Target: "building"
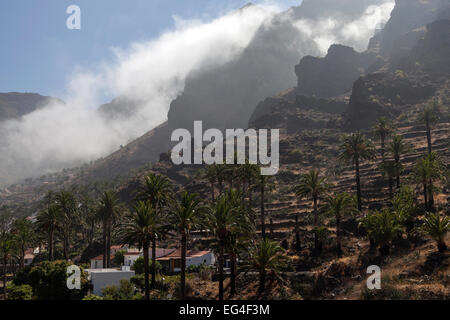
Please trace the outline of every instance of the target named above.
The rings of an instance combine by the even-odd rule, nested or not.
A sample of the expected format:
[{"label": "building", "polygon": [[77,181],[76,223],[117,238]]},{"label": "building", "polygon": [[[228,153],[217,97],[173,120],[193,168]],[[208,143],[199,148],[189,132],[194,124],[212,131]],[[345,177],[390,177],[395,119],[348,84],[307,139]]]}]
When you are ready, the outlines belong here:
[{"label": "building", "polygon": [[128,280],[135,275],[134,271],[129,270],[125,269],[124,270],[112,269],[105,269],[85,269],[91,282],[93,288],[92,293],[96,295],[101,295],[101,290],[106,287],[114,285],[118,286],[121,280]]},{"label": "building", "polygon": [[[124,266],[133,266],[134,262],[140,257],[142,256],[143,258],[143,251],[141,250],[139,251],[129,251],[126,253],[124,253]],[[175,251],[175,249],[156,248],[156,253],[155,255],[156,259],[163,257]],[[153,250],[149,249],[149,259],[152,259],[152,251]]]},{"label": "building", "polygon": [[[186,268],[193,266],[199,266],[203,264],[209,266],[214,265],[216,260],[214,254],[210,251],[201,251],[187,250],[186,255]],[[178,249],[165,256],[158,258],[157,261],[161,263],[162,267],[165,272],[174,273],[181,271],[181,251],[182,250]]]}]

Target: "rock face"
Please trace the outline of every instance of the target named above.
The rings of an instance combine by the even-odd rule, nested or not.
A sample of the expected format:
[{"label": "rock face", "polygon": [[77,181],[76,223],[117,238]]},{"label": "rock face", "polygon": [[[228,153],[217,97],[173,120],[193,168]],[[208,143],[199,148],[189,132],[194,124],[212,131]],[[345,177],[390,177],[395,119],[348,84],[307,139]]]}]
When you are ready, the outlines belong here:
[{"label": "rock face", "polygon": [[25,93],[12,92],[8,93],[0,93],[0,121],[16,118],[18,118],[24,115],[32,112],[37,109],[50,103],[55,102],[62,103],[62,101],[56,98],[46,96],[42,96],[38,94],[34,93]]},{"label": "rock face", "polygon": [[[404,43],[403,41],[398,42],[398,39],[409,33],[430,23],[442,17],[445,13],[450,8],[450,4],[448,0],[396,0],[396,4],[394,9],[391,14],[391,18],[386,25],[382,33],[381,48],[381,55],[388,56],[394,54],[397,49],[401,48]],[[412,46],[415,42],[415,41],[409,42]]]},{"label": "rock face", "polygon": [[350,91],[354,81],[364,74],[366,68],[374,62],[376,58],[375,54],[369,53],[359,53],[349,47],[340,45],[332,45],[329,49],[327,55],[323,58],[318,58],[310,56],[305,56],[295,68],[295,71],[298,78],[297,93],[301,95],[323,97],[333,97],[338,96]]},{"label": "rock face", "polygon": [[348,130],[359,130],[369,128],[380,116],[390,117],[394,117],[400,114],[402,106],[418,103],[429,99],[435,91],[435,87],[418,79],[405,77],[402,73],[396,75],[389,73],[375,73],[361,78],[356,81],[353,87],[352,94],[348,108],[344,114],[345,126]]}]

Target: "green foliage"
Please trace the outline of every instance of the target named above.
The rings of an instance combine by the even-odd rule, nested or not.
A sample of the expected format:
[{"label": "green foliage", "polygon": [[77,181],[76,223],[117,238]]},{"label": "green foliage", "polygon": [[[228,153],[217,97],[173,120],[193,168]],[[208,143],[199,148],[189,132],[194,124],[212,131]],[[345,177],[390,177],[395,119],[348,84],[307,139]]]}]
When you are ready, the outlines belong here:
[{"label": "green foliage", "polygon": [[33,291],[31,286],[26,284],[22,285],[16,285],[12,283],[11,283],[7,285],[8,295],[8,300],[32,300],[33,296]]},{"label": "green foliage", "polygon": [[[142,257],[137,258],[132,267],[130,268],[135,271],[136,274],[143,274],[144,272],[144,257],[140,256]],[[155,264],[156,268],[156,273],[160,273],[161,269],[162,269],[161,265],[157,260]],[[153,268],[152,260],[150,258],[149,261],[149,267],[150,273],[152,272]]]},{"label": "green foliage", "polygon": [[84,297],[83,298],[82,300],[103,300],[103,297],[92,294],[89,294]]},{"label": "green foliage", "polygon": [[450,229],[450,218],[447,216],[442,216],[437,212],[435,213],[428,213],[424,219],[422,227],[422,231],[428,235],[438,243],[438,247],[440,252],[444,252],[446,248],[445,239],[446,235]]},{"label": "green foliage", "polygon": [[126,250],[119,250],[121,251],[117,251],[114,256],[113,261],[112,261],[115,266],[121,266],[124,262],[124,253],[126,253]]},{"label": "green foliage", "polygon": [[131,282],[122,278],[118,287],[115,285],[110,286],[102,289],[103,300],[141,300],[143,296],[135,292],[135,288]]},{"label": "green foliage", "polygon": [[142,295],[136,293],[135,287],[133,285],[130,281],[123,279],[119,282],[119,286],[113,285],[102,289],[103,300],[142,300]]},{"label": "green foliage", "polygon": [[396,217],[398,222],[402,225],[412,220],[417,211],[416,194],[412,187],[408,186],[403,186],[395,195],[391,201],[392,205],[392,209]]},{"label": "green foliage", "polygon": [[364,217],[362,221],[362,224],[366,231],[370,240],[371,238],[380,248],[380,252],[385,254],[389,252],[389,246],[391,241],[402,233],[403,229],[396,216],[389,208],[384,208],[381,212],[377,211]]},{"label": "green foliage", "polygon": [[67,288],[67,268],[72,264],[67,261],[62,260],[58,261],[45,261],[36,266],[29,268],[25,268],[17,274],[13,284],[20,285],[26,284],[31,286],[37,299],[42,300],[79,300],[83,298],[89,289],[89,282],[87,278],[87,274],[81,268],[81,290],[74,289],[72,290]]}]

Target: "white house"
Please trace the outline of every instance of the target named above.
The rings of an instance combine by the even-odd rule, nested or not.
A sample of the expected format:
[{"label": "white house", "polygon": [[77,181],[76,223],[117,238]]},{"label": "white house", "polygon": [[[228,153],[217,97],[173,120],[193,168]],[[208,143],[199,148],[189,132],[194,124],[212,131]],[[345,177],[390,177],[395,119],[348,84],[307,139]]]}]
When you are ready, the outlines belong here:
[{"label": "white house", "polygon": [[[139,251],[129,251],[125,253],[124,254],[124,266],[133,266],[134,262],[140,257],[144,255],[142,250]],[[175,251],[175,249],[156,248],[156,253],[155,255],[156,259],[163,257]],[[149,253],[149,259],[152,259],[152,251],[150,248]]]},{"label": "white house", "polygon": [[[203,264],[209,266],[215,265],[216,260],[215,255],[210,251],[201,251],[187,250],[186,255],[186,267],[195,266],[199,266]],[[181,272],[181,251],[182,250],[178,249],[167,255],[157,259],[157,261],[161,263],[164,269],[170,272]]]},{"label": "white house", "polygon": [[109,269],[85,269],[91,282],[93,287],[92,293],[96,295],[101,295],[101,290],[106,287],[113,285],[119,285],[121,279],[128,280],[135,275],[134,271],[127,270]]}]

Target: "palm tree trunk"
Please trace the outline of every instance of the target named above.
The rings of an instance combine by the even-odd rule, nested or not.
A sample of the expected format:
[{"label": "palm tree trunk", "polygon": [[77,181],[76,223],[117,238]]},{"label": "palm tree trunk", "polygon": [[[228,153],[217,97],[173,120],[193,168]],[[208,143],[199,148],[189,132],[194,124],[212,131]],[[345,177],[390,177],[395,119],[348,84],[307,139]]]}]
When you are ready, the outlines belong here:
[{"label": "palm tree trunk", "polygon": [[428,195],[427,184],[425,183],[423,183],[423,187],[424,201],[424,205],[426,210],[428,210],[429,206],[428,201]]},{"label": "palm tree trunk", "polygon": [[180,296],[183,301],[185,298],[185,289],[186,263],[186,244],[187,240],[186,238],[186,234],[184,230],[182,230],[181,241],[181,276],[180,291],[181,289]]},{"label": "palm tree trunk", "polygon": [[432,151],[431,138],[431,129],[429,123],[429,121],[426,121],[426,128],[427,140],[428,148],[428,152],[430,155]]},{"label": "palm tree trunk", "polygon": [[6,285],[7,279],[7,255],[5,255],[3,259],[3,291],[5,299],[6,299],[7,295],[7,289]]},{"label": "palm tree trunk", "polygon": [[236,253],[234,252],[233,251],[230,255],[231,262],[230,281],[230,296],[234,296],[236,292],[236,282],[237,264]]},{"label": "palm tree trunk", "polygon": [[[314,213],[313,211],[314,217],[314,227],[317,228],[318,226],[318,212],[317,197],[314,197],[313,200],[313,207]],[[317,231],[315,231],[314,234],[314,245],[316,252],[319,252],[319,246],[320,248],[319,241]]]},{"label": "palm tree trunk", "polygon": [[389,176],[389,197],[391,201],[393,198],[393,181],[392,176]]},{"label": "palm tree trunk", "polygon": [[67,260],[68,260],[68,248],[67,248],[68,246],[67,235],[64,235],[63,240],[63,251],[64,259]]},{"label": "palm tree trunk", "polygon": [[107,237],[107,247],[106,251],[107,261],[106,259],[107,268],[110,268],[111,266],[111,256],[110,258],[111,250],[111,234],[112,222],[110,221],[108,222]]},{"label": "palm tree trunk", "polygon": [[211,182],[211,195],[212,203],[216,202],[215,201],[215,195],[214,184],[215,183]]},{"label": "palm tree trunk", "polygon": [[150,244],[146,243],[143,245],[144,263],[144,286],[145,296],[145,300],[150,300],[150,295],[149,276],[149,245]]},{"label": "palm tree trunk", "polygon": [[361,211],[362,211],[361,198],[361,194],[360,175],[359,160],[357,157],[355,160],[355,171],[357,190],[357,194],[358,210]]},{"label": "palm tree trunk", "polygon": [[24,267],[25,250],[25,249],[23,245],[22,244],[21,250],[20,265],[20,269],[21,271]]},{"label": "palm tree trunk", "polygon": [[263,239],[267,238],[266,237],[265,230],[265,221],[264,202],[264,194],[265,192],[264,183],[262,180],[261,185],[261,201],[260,205],[261,225],[261,231]]},{"label": "palm tree trunk", "polygon": [[384,165],[385,161],[385,138],[383,137],[381,137],[381,152],[382,162]]},{"label": "palm tree trunk", "polygon": [[298,214],[296,214],[295,219],[295,238],[296,244],[295,242],[296,251],[300,251],[301,249],[300,236],[299,232],[298,219]]},{"label": "palm tree trunk", "polygon": [[341,240],[341,236],[340,223],[341,221],[339,216],[337,216],[336,219],[336,234],[337,252],[337,256],[340,257],[342,256]]},{"label": "palm tree trunk", "polygon": [[259,294],[263,293],[265,289],[265,283],[266,273],[264,269],[261,269],[260,272],[259,287],[259,291],[258,289]]},{"label": "palm tree trunk", "polygon": [[273,231],[274,233],[273,224],[273,220],[274,219],[270,218],[270,238],[273,239]]},{"label": "palm tree trunk", "polygon": [[154,289],[156,284],[156,238],[155,236],[152,242],[152,269],[151,288]]},{"label": "palm tree trunk", "polygon": [[224,278],[224,253],[224,242],[221,238],[219,246],[219,296],[219,300],[223,300],[224,294],[224,288],[223,284]]},{"label": "palm tree trunk", "polygon": [[54,234],[53,230],[50,230],[49,237],[49,245],[48,243],[49,247],[48,249],[49,251],[49,261],[53,261],[53,254],[54,256],[53,251],[53,238]]},{"label": "palm tree trunk", "polygon": [[105,268],[106,268],[107,246],[107,231],[106,222],[104,219],[103,224],[103,235],[102,233],[103,239],[103,261],[102,267]]},{"label": "palm tree trunk", "polygon": [[438,250],[440,253],[444,253],[447,249],[447,245],[446,245],[445,241],[439,241],[438,244]]},{"label": "palm tree trunk", "polygon": [[433,188],[433,184],[431,179],[430,179],[428,184],[429,184],[428,188],[429,196],[429,204],[428,206],[429,210],[433,211],[434,213],[434,201]]}]

